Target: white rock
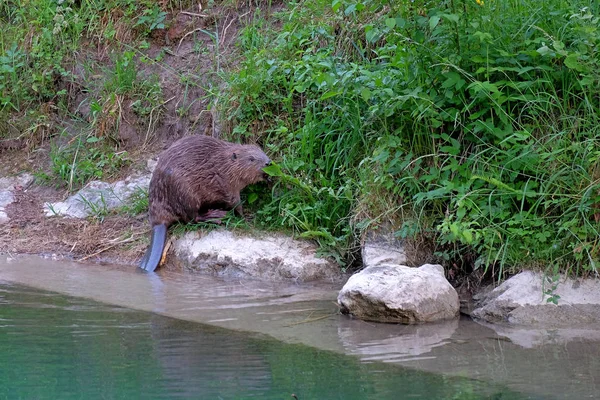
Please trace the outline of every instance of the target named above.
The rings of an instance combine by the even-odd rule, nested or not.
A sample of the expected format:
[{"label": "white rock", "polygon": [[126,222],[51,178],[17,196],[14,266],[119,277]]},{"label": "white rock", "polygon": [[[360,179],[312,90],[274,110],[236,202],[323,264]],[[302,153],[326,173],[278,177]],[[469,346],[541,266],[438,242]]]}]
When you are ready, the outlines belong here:
[{"label": "white rock", "polygon": [[0,224],[7,223],[10,219],[6,212],[6,207],[15,201],[13,192],[17,186],[26,187],[32,183],[34,178],[31,174],[25,173],[17,176],[0,178]]},{"label": "white rock", "polygon": [[17,176],[0,178],[0,190],[7,190],[14,191],[15,187],[19,186],[26,187],[32,183],[34,179],[33,175],[28,173],[24,173]]},{"label": "white rock", "polygon": [[407,324],[432,321],[457,317],[459,310],[459,299],[456,291],[445,278],[443,267],[439,265],[426,264],[418,268],[411,268],[406,266],[391,264],[382,264],[377,266],[368,267],[351,277],[338,295],[338,301],[343,313],[349,313],[360,319],[380,322],[401,323]]},{"label": "white rock", "polygon": [[368,232],[361,253],[363,265],[367,267],[383,264],[391,264],[406,265],[407,261],[406,252],[401,240],[394,237],[393,233],[385,228],[380,228],[383,230],[372,231]]},{"label": "white rock", "polygon": [[147,160],[147,164],[146,167],[148,172],[153,173],[153,172],[156,167],[158,163],[158,158],[152,158]]},{"label": "white rock", "polygon": [[7,223],[10,219],[7,214],[3,211],[0,211],[0,224],[2,224]]},{"label": "white rock", "polygon": [[279,235],[264,235],[258,238],[235,235],[231,232],[222,230],[216,230],[204,235],[198,232],[190,232],[174,242],[175,256],[183,263],[186,268],[222,276],[232,276],[249,277],[273,281],[292,280],[305,282],[320,280],[336,281],[342,278],[339,266],[330,260],[316,257],[316,246],[306,241],[302,241]]},{"label": "white rock", "polygon": [[[539,272],[525,271],[512,277],[490,292],[474,297],[477,308],[473,311],[472,316],[488,322],[508,322],[516,324],[563,326],[600,323],[600,279],[574,279],[562,277],[556,282],[557,286],[553,290],[553,283],[550,278]],[[547,301],[551,296],[555,296],[556,304]]]},{"label": "white rock", "polygon": [[14,196],[12,191],[10,190],[4,189],[0,189],[0,210],[4,209],[7,206],[13,202],[14,202]]},{"label": "white rock", "polygon": [[44,209],[46,216],[60,215],[75,218],[85,218],[91,215],[119,207],[124,205],[131,196],[139,189],[147,190],[150,182],[150,174],[137,177],[128,177],[124,180],[110,184],[102,181],[92,181],[77,193],[69,197],[63,202],[49,203],[45,204]]}]

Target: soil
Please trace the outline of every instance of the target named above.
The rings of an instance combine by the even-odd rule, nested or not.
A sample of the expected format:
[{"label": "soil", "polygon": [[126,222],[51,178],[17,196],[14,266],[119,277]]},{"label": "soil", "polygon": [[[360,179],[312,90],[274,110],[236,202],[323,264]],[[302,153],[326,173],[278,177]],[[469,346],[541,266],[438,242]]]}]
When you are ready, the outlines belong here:
[{"label": "soil", "polygon": [[[150,46],[145,52],[149,58],[162,57],[161,63],[145,63],[137,59],[138,76],[158,75],[165,102],[149,137],[146,121],[139,121],[129,107],[130,99],[125,98],[119,104],[118,139],[120,148],[128,151],[131,164],[112,176],[110,181],[116,181],[145,166],[147,160],[184,135],[201,134],[220,136],[224,128],[219,125],[220,118],[209,109],[208,90],[218,90],[222,83],[217,73],[233,68],[237,61],[237,51],[234,43],[242,25],[253,13],[245,6],[216,6],[199,11],[196,6],[186,10],[171,11],[167,18],[166,29],[152,31]],[[0,253],[43,254],[80,260],[126,264],[136,264],[148,245],[150,231],[146,213],[137,216],[109,215],[100,220],[91,218],[83,220],[59,217],[46,217],[43,212],[44,203],[64,200],[70,193],[65,189],[35,183],[26,188],[16,188],[14,202],[6,207],[6,212],[11,221],[0,226]],[[51,142],[61,142],[56,132],[49,129],[43,132],[36,143],[28,143],[20,136],[4,138],[0,146],[0,177],[15,175],[19,173],[49,171]],[[84,88],[84,83],[97,78],[94,71],[85,70],[81,65],[89,65],[90,59],[101,65],[111,65],[110,51],[105,44],[92,38],[83,40],[80,59],[72,62],[73,79],[60,83],[69,94],[71,105],[69,111],[75,120],[63,122],[62,126],[72,124],[74,132],[78,129],[76,119],[91,121],[90,104],[92,97]],[[58,116],[55,106],[48,120],[68,119],[68,115]],[[193,85],[182,84],[182,78],[195,80]],[[213,37],[205,32],[217,32]]]},{"label": "soil", "polygon": [[50,255],[54,257],[124,264],[135,264],[144,252],[148,242],[148,223],[145,215],[134,217],[119,215],[109,215],[102,220],[55,217],[46,217],[43,212],[44,202],[63,200],[64,195],[55,189],[37,185],[33,185],[28,188],[18,188],[14,193],[16,200],[5,209],[10,221],[2,226],[0,233],[0,253],[17,254],[33,254]]}]

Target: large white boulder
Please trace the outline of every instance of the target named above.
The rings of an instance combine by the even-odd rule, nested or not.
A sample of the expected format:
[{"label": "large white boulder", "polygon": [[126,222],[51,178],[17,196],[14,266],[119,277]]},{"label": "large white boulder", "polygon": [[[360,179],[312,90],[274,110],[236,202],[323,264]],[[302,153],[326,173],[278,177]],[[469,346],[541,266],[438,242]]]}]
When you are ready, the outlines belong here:
[{"label": "large white boulder", "polygon": [[556,327],[600,323],[600,279],[573,279],[560,276],[558,280],[554,280],[540,272],[524,271],[512,277],[490,292],[474,296],[476,307],[471,316],[487,322],[505,322],[531,325],[538,324]]},{"label": "large white boulder", "polygon": [[339,266],[331,260],[316,257],[317,247],[309,242],[294,239],[280,235],[269,235],[265,234],[258,237],[252,237],[235,234],[229,231],[221,230],[214,230],[207,234],[199,232],[190,232],[174,242],[174,251],[177,258],[185,268],[220,276],[247,277],[265,280],[276,281],[292,280],[301,282],[316,281],[339,281],[342,277]]},{"label": "large white boulder", "polygon": [[393,264],[383,264],[369,267],[352,276],[340,292],[338,296],[338,302],[343,313],[351,314],[360,319],[372,321],[409,324],[455,318],[459,312],[459,299],[456,291],[445,278],[443,267],[439,265],[426,264],[418,268],[412,268],[405,266]]}]

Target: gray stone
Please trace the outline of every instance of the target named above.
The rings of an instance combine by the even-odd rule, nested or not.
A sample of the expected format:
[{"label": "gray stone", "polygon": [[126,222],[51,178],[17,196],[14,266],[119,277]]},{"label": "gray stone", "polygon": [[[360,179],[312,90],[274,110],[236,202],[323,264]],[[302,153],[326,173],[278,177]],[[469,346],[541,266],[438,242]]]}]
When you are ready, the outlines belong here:
[{"label": "gray stone", "polygon": [[153,173],[153,172],[156,167],[158,163],[158,158],[152,158],[147,160],[146,168],[148,172]]},{"label": "gray stone", "polygon": [[[491,323],[504,322],[515,324],[521,324],[557,327],[600,323],[600,279],[574,279],[561,276],[553,291],[553,282],[549,277],[540,272],[525,271],[512,277],[490,292],[474,296],[476,307],[471,316]],[[554,295],[557,305],[547,301]]]},{"label": "gray stone", "polygon": [[0,210],[3,209],[14,201],[14,196],[12,191],[7,189],[0,189]]},{"label": "gray stone", "polygon": [[127,177],[125,180],[116,182],[111,184],[106,182],[98,181],[92,181],[82,189],[62,202],[50,203],[45,203],[44,210],[46,216],[52,216],[57,215],[75,218],[85,218],[92,215],[105,212],[125,205],[131,196],[135,194],[139,189],[147,190],[150,182],[150,174],[136,177]]},{"label": "gray stone", "polygon": [[21,187],[25,188],[33,182],[34,177],[31,174],[25,173],[20,175],[12,177],[6,177],[0,178],[0,224],[7,223],[10,219],[6,212],[6,207],[15,201],[14,191],[17,187]]},{"label": "gray stone", "polygon": [[214,230],[207,234],[198,232],[190,232],[174,242],[174,249],[176,257],[186,268],[219,276],[248,277],[265,280],[276,281],[294,280],[302,282],[317,281],[339,281],[342,277],[339,266],[331,260],[316,257],[316,246],[309,242],[294,239],[279,235],[263,235],[259,237],[250,237],[234,234],[230,231]]},{"label": "gray stone", "polygon": [[386,230],[368,231],[362,250],[362,255],[363,265],[366,267],[374,266],[382,264],[391,264],[406,265],[407,261],[407,257],[406,252],[401,240],[395,237],[392,232]]},{"label": "gray stone", "polygon": [[391,264],[382,264],[377,266],[368,267],[351,277],[338,295],[338,301],[343,313],[349,313],[360,319],[381,322],[413,324],[453,318],[458,315],[459,307],[459,299],[456,291],[445,278],[443,268],[439,265],[426,264],[418,268],[411,268],[406,266]]},{"label": "gray stone", "polygon": [[10,177],[6,177],[0,178],[0,190],[7,190],[14,191],[15,188],[19,186],[26,188],[28,186],[32,183],[34,179],[33,175],[26,173],[19,174],[21,175]]}]

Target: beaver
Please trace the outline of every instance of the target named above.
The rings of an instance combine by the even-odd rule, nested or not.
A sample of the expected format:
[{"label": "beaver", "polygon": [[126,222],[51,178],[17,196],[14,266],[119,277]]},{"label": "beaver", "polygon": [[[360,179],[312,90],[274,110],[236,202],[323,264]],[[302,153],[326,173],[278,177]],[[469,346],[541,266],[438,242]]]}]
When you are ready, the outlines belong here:
[{"label": "beaver", "polygon": [[149,184],[149,218],[152,229],[151,243],[139,267],[147,271],[154,271],[160,262],[165,245],[168,227],[175,222],[207,221],[211,220],[217,222],[226,215],[227,211],[233,209],[238,215],[244,216],[239,193],[248,185],[261,181],[266,178],[263,168],[271,164],[271,160],[257,145],[245,145],[227,142],[210,136],[194,135],[179,139],[159,155],[159,159]]}]

